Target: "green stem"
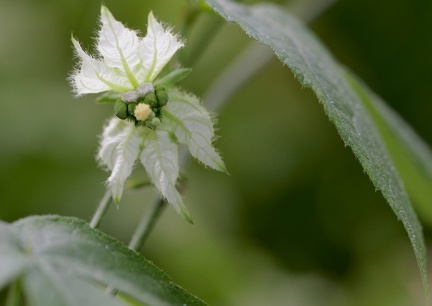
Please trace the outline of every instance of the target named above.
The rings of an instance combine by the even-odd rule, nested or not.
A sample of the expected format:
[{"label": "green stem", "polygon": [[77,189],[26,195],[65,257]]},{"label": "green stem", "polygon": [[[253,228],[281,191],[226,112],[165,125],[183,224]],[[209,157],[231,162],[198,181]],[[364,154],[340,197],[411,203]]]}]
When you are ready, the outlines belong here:
[{"label": "green stem", "polygon": [[181,28],[181,34],[188,37],[193,26],[196,21],[197,18],[201,12],[201,11],[197,6],[196,4],[190,3],[189,2],[189,6],[187,10],[185,15],[183,24]]},{"label": "green stem", "polygon": [[212,12],[208,7],[206,9],[204,6],[193,1],[190,1],[189,7],[184,19],[185,20],[183,24],[181,34],[188,38],[188,43],[186,49],[180,54],[183,65],[190,68],[200,57],[219,30],[222,23],[221,19]]},{"label": "green stem", "polygon": [[110,190],[107,190],[105,194],[100,202],[96,211],[94,214],[90,223],[90,227],[95,228],[97,228],[106,214],[112,202],[112,195]]},{"label": "green stem", "polygon": [[128,247],[133,250],[139,252],[142,248],[147,239],[155,225],[163,209],[166,205],[164,200],[158,197],[158,198],[154,200],[152,205],[151,210],[148,214],[144,214],[136,230],[133,235]]},{"label": "green stem", "polygon": [[[255,41],[250,43],[245,48],[219,76],[213,83],[204,96],[204,100],[208,108],[213,111],[218,109],[224,103],[246,83],[255,75],[265,67],[274,57],[273,51]],[[328,8],[338,0],[295,0],[288,2],[288,7],[290,11],[301,19],[306,23],[310,23]]]},{"label": "green stem", "polygon": [[17,306],[22,305],[22,295],[20,282],[19,280],[15,280],[11,285],[8,290],[8,293],[5,306]]}]

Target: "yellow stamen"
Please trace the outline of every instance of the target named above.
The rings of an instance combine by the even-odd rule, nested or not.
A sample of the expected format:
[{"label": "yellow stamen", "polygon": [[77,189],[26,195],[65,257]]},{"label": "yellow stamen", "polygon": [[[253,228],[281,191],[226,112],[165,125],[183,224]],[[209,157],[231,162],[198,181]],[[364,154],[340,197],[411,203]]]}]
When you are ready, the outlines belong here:
[{"label": "yellow stamen", "polygon": [[139,121],[143,121],[147,119],[151,113],[152,112],[148,104],[140,103],[136,106],[134,113],[135,118]]}]

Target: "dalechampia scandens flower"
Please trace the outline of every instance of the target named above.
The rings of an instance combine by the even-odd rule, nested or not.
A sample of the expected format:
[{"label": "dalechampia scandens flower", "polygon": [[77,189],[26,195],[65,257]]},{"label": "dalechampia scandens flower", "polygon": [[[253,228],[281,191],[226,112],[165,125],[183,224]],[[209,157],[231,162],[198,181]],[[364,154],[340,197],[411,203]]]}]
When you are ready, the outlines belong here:
[{"label": "dalechampia scandens flower", "polygon": [[92,56],[85,52],[77,40],[71,37],[79,62],[70,79],[74,92],[77,96],[93,93],[104,93],[98,100],[102,103],[114,103],[114,116],[106,125],[100,139],[100,146],[97,156],[100,163],[112,172],[107,182],[114,200],[118,204],[122,195],[125,183],[138,160],[146,170],[149,177],[165,199],[180,213],[190,220],[181,196],[176,187],[179,171],[179,145],[183,144],[187,146],[191,155],[206,166],[221,171],[226,171],[223,161],[212,145],[214,134],[213,122],[209,114],[197,98],[178,89],[174,84],[182,79],[189,73],[190,69],[175,69],[171,71],[164,69],[175,53],[184,46],[183,41],[168,28],[164,28],[155,18],[152,13],[149,14],[147,32],[145,37],[140,38],[135,31],[129,29],[115,19],[106,7],[102,5],[100,21],[101,25],[96,44],[97,56]]}]

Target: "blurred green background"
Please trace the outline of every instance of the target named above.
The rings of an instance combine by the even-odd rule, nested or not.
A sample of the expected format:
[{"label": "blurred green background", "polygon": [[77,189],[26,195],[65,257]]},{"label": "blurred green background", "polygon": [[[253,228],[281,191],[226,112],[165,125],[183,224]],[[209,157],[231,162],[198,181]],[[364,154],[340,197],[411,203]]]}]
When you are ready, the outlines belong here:
[{"label": "blurred green background", "polygon": [[[183,170],[189,182],[185,198],[195,222],[194,226],[189,225],[171,209],[166,210],[144,249],[144,254],[173,277],[175,281],[212,305],[393,305],[423,305],[424,301],[420,277],[406,233],[382,197],[374,188],[349,149],[345,147],[311,92],[301,88],[287,68],[275,59],[229,100],[219,113],[217,148],[222,152],[231,176],[207,170],[193,161]],[[70,37],[72,32],[89,50],[96,32],[100,1],[0,0],[0,100],[1,106],[0,133],[0,219],[9,222],[34,214],[58,214],[90,219],[104,191],[105,172],[98,168],[94,158],[102,126],[112,113],[111,106],[99,106],[94,103],[95,95],[74,99],[67,78],[74,66]],[[341,62],[352,69],[411,124],[427,143],[432,144],[431,106],[432,62],[432,0],[340,0],[312,23],[311,27]],[[181,85],[202,97],[219,74],[250,41],[238,27],[221,22],[221,26],[200,58],[195,60],[193,74]],[[179,30],[187,11],[188,0],[104,0],[115,17],[132,28],[145,30],[148,10]],[[127,191],[118,210],[113,207],[101,228],[126,243],[155,191],[151,189]],[[192,45],[202,23],[217,17],[209,13],[200,17],[188,40]],[[425,225],[427,244],[431,242],[431,225]]]}]

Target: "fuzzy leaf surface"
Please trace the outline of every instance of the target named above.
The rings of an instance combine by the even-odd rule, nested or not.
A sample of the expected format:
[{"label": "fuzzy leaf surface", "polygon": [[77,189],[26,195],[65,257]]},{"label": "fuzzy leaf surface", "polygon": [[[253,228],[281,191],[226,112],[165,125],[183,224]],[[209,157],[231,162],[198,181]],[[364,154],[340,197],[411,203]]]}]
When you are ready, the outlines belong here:
[{"label": "fuzzy leaf surface", "polygon": [[358,79],[347,71],[346,76],[354,90],[356,91],[373,119],[381,134],[398,172],[401,177],[411,199],[425,222],[432,226],[432,152],[430,148],[400,116],[393,110],[389,107],[363,83]]},{"label": "fuzzy leaf surface", "polygon": [[101,138],[98,157],[102,164],[107,166],[111,173],[110,177],[108,179],[108,184],[112,192],[113,198],[116,203],[119,203],[121,197],[123,192],[125,182],[132,172],[135,162],[140,154],[140,146],[142,142],[142,137],[141,133],[142,129],[136,128],[133,123],[113,117],[105,127]]},{"label": "fuzzy leaf surface", "polygon": [[172,34],[170,29],[165,29],[156,19],[152,13],[150,13],[148,19],[147,35],[140,41],[140,52],[142,64],[146,72],[145,81],[153,81],[178,50],[184,46],[184,44],[176,35]]},{"label": "fuzzy leaf surface", "polygon": [[[16,267],[13,272],[7,271],[9,282],[18,277],[22,280],[24,293],[29,304],[35,306],[84,306],[105,305],[109,306],[122,305],[150,305],[206,305],[202,301],[191,295],[178,286],[162,271],[148,261],[141,255],[129,249],[116,240],[95,229],[90,228],[87,223],[76,218],[52,216],[38,216],[24,219],[11,224],[0,222],[0,235],[1,261]],[[118,290],[118,294],[114,296],[106,291],[107,287]],[[4,280],[4,270],[0,270],[0,280]],[[6,282],[1,282],[2,287],[6,286]]]},{"label": "fuzzy leaf surface", "polygon": [[[207,0],[208,4],[227,21],[239,24],[248,35],[261,43],[270,47],[281,62],[288,66],[303,86],[311,88],[323,106],[325,112],[338,131],[345,144],[351,148],[376,188],[380,190],[399,220],[401,220],[407,232],[412,245],[423,280],[424,287],[428,293],[426,270],[426,250],[421,226],[412,206],[402,179],[398,172],[387,144],[373,116],[367,106],[347,78],[344,70],[334,59],[314,34],[310,31],[300,22],[278,6],[266,4],[259,4],[252,6],[247,6],[227,0]],[[382,106],[379,114],[386,124],[390,124],[387,120],[391,119],[393,123],[395,118]],[[397,131],[404,130],[405,135],[410,134],[406,130],[404,125],[391,124]]]},{"label": "fuzzy leaf surface", "polygon": [[135,88],[138,84],[133,75],[128,75],[140,65],[139,48],[139,39],[135,31],[128,29],[120,22],[115,19],[111,13],[105,6],[101,6],[101,14],[100,21],[102,26],[99,32],[98,44],[97,47],[99,52],[103,57],[105,62],[112,68],[118,68],[129,77],[132,82],[131,86]]},{"label": "fuzzy leaf surface", "polygon": [[182,214],[190,222],[190,218],[181,196],[177,190],[176,185],[179,174],[178,146],[174,141],[167,131],[159,129],[155,131],[148,130],[144,142],[144,148],[140,156],[140,160],[157,189],[158,189],[166,200],[174,207],[177,212]]},{"label": "fuzzy leaf surface", "polygon": [[80,67],[76,69],[73,75],[70,79],[75,93],[78,95],[103,92],[112,89],[119,91],[125,91],[133,88],[132,87],[129,82],[120,71],[112,69],[103,61],[95,59],[86,53],[82,48],[79,42],[74,38],[72,38],[72,42],[75,49],[75,52],[80,61]]},{"label": "fuzzy leaf surface", "polygon": [[176,89],[172,89],[169,93],[169,102],[164,109],[165,121],[174,127],[175,135],[180,143],[187,145],[192,156],[205,165],[218,171],[226,172],[226,168],[222,159],[213,146],[212,143],[215,136],[214,131],[213,122],[208,112],[200,103],[197,97],[180,91]]}]

